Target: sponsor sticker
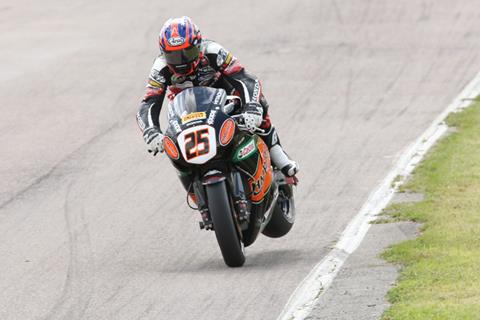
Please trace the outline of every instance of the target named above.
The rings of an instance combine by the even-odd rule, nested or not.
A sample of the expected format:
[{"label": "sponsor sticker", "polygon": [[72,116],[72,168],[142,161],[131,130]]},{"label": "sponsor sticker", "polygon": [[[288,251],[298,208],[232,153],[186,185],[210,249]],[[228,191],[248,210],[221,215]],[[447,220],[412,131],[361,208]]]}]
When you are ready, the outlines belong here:
[{"label": "sponsor sticker", "polygon": [[220,144],[223,146],[225,146],[231,142],[233,138],[235,131],[235,122],[230,118],[223,122],[222,127],[221,127],[219,136]]},{"label": "sponsor sticker", "polygon": [[195,112],[186,115],[182,117],[182,124],[184,124],[195,120],[204,119],[206,118],[206,113],[204,112]]},{"label": "sponsor sticker", "polygon": [[179,152],[175,144],[171,138],[166,136],[165,138],[164,136],[163,143],[164,149],[169,157],[174,160],[178,160],[179,158]]},{"label": "sponsor sticker", "polygon": [[170,125],[175,129],[176,133],[180,133],[182,130],[178,122],[179,121],[174,120],[170,120]]},{"label": "sponsor sticker", "polygon": [[137,122],[140,128],[143,130],[145,129],[145,124],[141,118],[142,117],[138,114],[136,115],[137,119]]},{"label": "sponsor sticker", "polygon": [[240,150],[238,153],[238,159],[241,160],[247,157],[252,154],[255,150],[255,144],[254,140],[251,140],[247,145],[240,149]]},{"label": "sponsor sticker", "polygon": [[209,116],[207,120],[207,124],[212,125],[214,122],[216,116],[217,110],[212,110],[209,115]]},{"label": "sponsor sticker", "polygon": [[172,37],[168,39],[168,43],[172,46],[179,46],[184,44],[185,42],[185,38],[181,37]]},{"label": "sponsor sticker", "polygon": [[221,99],[223,95],[223,92],[220,90],[219,90],[216,95],[213,102],[215,104],[220,104]]},{"label": "sponsor sticker", "polygon": [[252,96],[251,100],[253,101],[257,101],[257,102],[259,101],[260,85],[258,80],[255,80],[254,90]]}]

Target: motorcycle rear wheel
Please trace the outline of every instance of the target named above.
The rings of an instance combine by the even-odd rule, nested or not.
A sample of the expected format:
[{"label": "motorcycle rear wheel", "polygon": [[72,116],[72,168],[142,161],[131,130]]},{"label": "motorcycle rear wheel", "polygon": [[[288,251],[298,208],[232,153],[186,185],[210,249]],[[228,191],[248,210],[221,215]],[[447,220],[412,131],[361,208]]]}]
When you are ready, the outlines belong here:
[{"label": "motorcycle rear wheel", "polygon": [[261,233],[271,238],[278,238],[283,236],[287,234],[291,229],[295,221],[295,206],[293,193],[292,186],[286,185],[282,185],[280,188],[280,194],[275,205],[274,209],[272,216],[270,220]]},{"label": "motorcycle rear wheel", "polygon": [[216,237],[224,260],[227,266],[232,267],[241,267],[245,261],[245,257],[242,244],[239,237],[233,218],[233,215],[225,183],[225,181],[206,186],[206,190],[208,202],[208,206],[213,224]]}]

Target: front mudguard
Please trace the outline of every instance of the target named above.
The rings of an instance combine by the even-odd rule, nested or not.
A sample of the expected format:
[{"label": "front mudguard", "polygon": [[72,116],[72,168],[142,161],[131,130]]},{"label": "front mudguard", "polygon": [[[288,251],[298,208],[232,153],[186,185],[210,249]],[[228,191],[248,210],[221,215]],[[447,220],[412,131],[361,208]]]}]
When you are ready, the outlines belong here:
[{"label": "front mudguard", "polygon": [[209,171],[203,175],[202,180],[201,178],[202,185],[207,186],[205,185],[210,185],[218,183],[226,180],[226,176],[220,171],[216,170],[211,170]]}]

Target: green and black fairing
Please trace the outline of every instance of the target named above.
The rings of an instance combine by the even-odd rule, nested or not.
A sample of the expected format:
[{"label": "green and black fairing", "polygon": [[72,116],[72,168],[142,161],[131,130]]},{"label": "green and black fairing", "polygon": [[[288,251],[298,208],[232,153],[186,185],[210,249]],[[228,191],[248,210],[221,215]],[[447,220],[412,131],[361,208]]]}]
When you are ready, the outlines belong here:
[{"label": "green and black fairing", "polygon": [[[234,168],[242,173],[242,177],[244,180],[244,186],[247,186],[247,198],[251,200],[254,187],[256,171],[258,168],[259,161],[262,161],[258,146],[260,137],[258,135],[254,135],[241,131],[239,131],[233,142],[233,148],[231,158]],[[257,202],[251,201],[251,222],[248,228],[243,231],[243,241],[245,246],[251,245],[259,234],[261,225],[265,218],[265,214],[271,206],[275,199],[277,187],[274,179],[272,179],[270,188],[261,201]]]}]

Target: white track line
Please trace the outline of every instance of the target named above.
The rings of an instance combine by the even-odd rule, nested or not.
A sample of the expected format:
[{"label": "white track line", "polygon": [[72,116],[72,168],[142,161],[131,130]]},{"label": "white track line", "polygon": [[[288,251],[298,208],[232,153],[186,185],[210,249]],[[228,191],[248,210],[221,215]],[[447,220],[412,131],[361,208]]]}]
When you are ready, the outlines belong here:
[{"label": "white track line", "polygon": [[375,220],[377,215],[385,208],[392,198],[395,192],[411,173],[427,152],[448,129],[445,120],[450,113],[458,111],[468,106],[480,93],[480,72],[475,77],[452,102],[433,122],[429,127],[401,156],[395,165],[375,191],[371,193],[368,199],[359,212],[348,225],[335,246],[311,271],[295,290],[277,320],[299,320],[307,317],[320,297],[329,287],[348,257],[357,249],[371,226],[371,221]]}]

